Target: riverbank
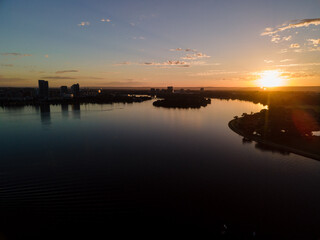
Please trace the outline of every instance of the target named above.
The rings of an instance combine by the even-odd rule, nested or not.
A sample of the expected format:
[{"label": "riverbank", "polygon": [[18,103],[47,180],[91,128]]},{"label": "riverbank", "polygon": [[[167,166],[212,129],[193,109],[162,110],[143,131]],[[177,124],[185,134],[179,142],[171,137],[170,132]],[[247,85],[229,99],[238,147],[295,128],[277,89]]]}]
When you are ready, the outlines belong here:
[{"label": "riverbank", "polygon": [[[239,119],[234,119],[229,122],[228,125],[231,130],[243,137],[252,141],[263,144],[269,147],[296,154],[306,157],[311,158],[316,160],[320,160],[320,156],[319,154],[311,153],[302,148],[303,144],[295,144],[295,146],[292,146],[288,144],[279,143],[273,140],[269,139],[263,139],[259,136],[245,133],[245,131],[239,128],[239,122],[241,118],[237,118]],[[300,145],[300,150],[299,148]]]},{"label": "riverbank", "polygon": [[153,99],[148,96],[142,96],[120,95],[114,95],[108,94],[110,95],[104,95],[84,97],[78,97],[69,99],[57,98],[48,99],[44,100],[45,99],[22,100],[0,100],[0,107],[6,107],[25,106],[32,105],[30,106],[47,105],[56,105],[71,104],[69,105],[76,104],[102,104],[123,103],[127,103],[142,102],[147,101]]}]

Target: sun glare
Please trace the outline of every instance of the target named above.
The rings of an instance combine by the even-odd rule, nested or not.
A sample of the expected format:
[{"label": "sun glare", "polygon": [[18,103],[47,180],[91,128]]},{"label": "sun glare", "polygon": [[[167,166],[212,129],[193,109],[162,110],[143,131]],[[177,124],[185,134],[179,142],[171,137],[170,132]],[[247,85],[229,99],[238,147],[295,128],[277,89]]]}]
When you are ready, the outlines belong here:
[{"label": "sun glare", "polygon": [[267,87],[276,87],[283,86],[285,83],[285,79],[281,76],[281,72],[277,70],[267,70],[269,71],[265,71],[260,74],[260,78],[258,81],[259,88],[260,87],[262,88]]}]

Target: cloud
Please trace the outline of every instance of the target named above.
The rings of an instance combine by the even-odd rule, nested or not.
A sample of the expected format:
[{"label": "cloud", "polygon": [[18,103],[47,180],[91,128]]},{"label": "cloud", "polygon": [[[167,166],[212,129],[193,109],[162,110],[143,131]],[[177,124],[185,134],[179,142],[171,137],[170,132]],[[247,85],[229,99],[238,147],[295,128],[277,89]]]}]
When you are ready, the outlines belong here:
[{"label": "cloud", "polygon": [[299,63],[293,64],[281,65],[277,65],[277,67],[293,67],[308,66],[320,66],[320,62],[315,62],[311,63]]},{"label": "cloud", "polygon": [[264,60],[265,63],[270,64],[268,63],[273,63],[275,61],[271,60]]},{"label": "cloud", "polygon": [[318,48],[309,48],[308,50],[309,52],[320,51],[320,47],[316,47]]},{"label": "cloud", "polygon": [[300,45],[297,43],[293,43],[295,44],[291,44],[290,47],[291,48],[300,48]]},{"label": "cloud", "polygon": [[272,36],[271,40],[272,41],[270,42],[279,43],[281,39],[280,36],[281,35],[274,35],[276,36]]},{"label": "cloud", "polygon": [[1,53],[1,55],[8,56],[18,56],[22,57],[27,56],[33,56],[31,54],[27,54],[15,53]]},{"label": "cloud", "polygon": [[73,77],[69,77],[57,76],[48,76],[46,77],[42,77],[43,79],[47,79],[51,80],[49,79],[54,80],[62,80],[77,79]]},{"label": "cloud", "polygon": [[261,32],[261,36],[265,36],[266,35],[271,36],[279,32],[286,31],[284,30],[290,29],[303,27],[307,27],[311,25],[320,25],[320,18],[316,18],[312,19],[306,19],[291,21],[291,23],[285,23],[281,25],[281,26],[274,29],[269,27],[265,29],[265,30],[262,34]]},{"label": "cloud", "polygon": [[176,48],[174,49],[170,49],[170,51],[179,51],[194,52],[198,52],[196,50],[188,48],[184,49],[180,48]]},{"label": "cloud", "polygon": [[292,59],[282,59],[284,60],[280,60],[280,62],[286,62],[294,60]]},{"label": "cloud", "polygon": [[132,22],[129,23],[129,24],[134,27],[136,24]]},{"label": "cloud", "polygon": [[189,75],[192,76],[199,76],[204,77],[209,76],[220,75],[235,74],[239,72],[228,71],[224,70],[208,70],[210,71],[201,72],[194,74]]},{"label": "cloud", "polygon": [[278,43],[283,41],[287,41],[291,40],[292,36],[291,35],[286,37],[282,37],[281,39],[280,35],[276,34],[277,35],[273,35],[271,39],[271,42]]},{"label": "cloud", "polygon": [[102,86],[125,86],[125,87],[129,86],[133,86],[145,84],[145,83],[137,81],[134,81],[134,79],[125,79],[127,80],[120,81],[116,81],[99,84]]},{"label": "cloud", "polygon": [[[145,62],[141,63],[129,62],[125,62],[114,64],[113,64],[114,66],[129,65],[141,65],[150,66],[169,67],[175,67],[173,66],[180,67],[189,67],[192,65],[205,65],[206,63],[202,61],[190,61],[172,60],[167,60],[169,61],[161,62]],[[220,63],[212,63],[214,64],[209,64],[212,65],[220,65]]]},{"label": "cloud", "polygon": [[308,39],[306,40],[312,43],[310,44],[313,44],[315,46],[320,45],[320,38],[318,39]]},{"label": "cloud", "polygon": [[291,40],[292,36],[291,35],[287,37],[283,37],[282,40],[287,41]]},{"label": "cloud", "polygon": [[1,64],[1,66],[8,67],[13,67],[15,65],[11,64]]},{"label": "cloud", "polygon": [[109,19],[101,19],[101,22],[111,22],[111,20]]},{"label": "cloud", "polygon": [[114,64],[112,65],[115,66],[127,65],[131,65],[133,63],[129,62],[125,61],[127,62],[122,62]]},{"label": "cloud", "polygon": [[0,84],[4,84],[4,83],[6,84],[16,82],[22,82],[26,81],[26,79],[20,78],[8,78],[1,75],[0,76]]},{"label": "cloud", "polygon": [[77,25],[81,27],[82,26],[89,26],[90,24],[90,22],[82,22],[79,24]]},{"label": "cloud", "polygon": [[295,78],[300,78],[313,77],[317,74],[314,73],[300,72],[285,72],[281,74],[282,77]]},{"label": "cloud", "polygon": [[[170,49],[170,51],[188,52],[190,53],[185,56],[180,58],[183,60],[194,60],[204,58],[209,58],[212,56],[209,56],[201,52],[198,52],[197,50],[189,48],[177,48],[173,49]],[[193,54],[190,54],[191,53]]]},{"label": "cloud", "polygon": [[46,53],[45,58],[49,58],[49,55],[47,54]]},{"label": "cloud", "polygon": [[203,53],[199,52],[192,54],[188,54],[184,57],[183,57],[180,59],[187,60],[192,60],[204,58],[209,58],[211,57]]},{"label": "cloud", "polygon": [[59,71],[56,71],[56,74],[67,73],[80,72],[77,70],[63,70]]},{"label": "cloud", "polygon": [[170,61],[162,62],[163,63],[157,62],[146,62],[142,64],[146,65],[161,66],[173,66],[186,67],[190,67],[190,64],[184,61],[176,60],[178,61],[174,61],[168,60]]},{"label": "cloud", "polygon": [[[205,64],[207,63],[203,61],[192,61],[195,60],[206,58],[210,58],[211,57],[207,55],[194,49],[188,48],[176,48],[174,49],[170,49],[170,51],[188,52],[189,53],[185,56],[179,58],[182,60],[170,60],[163,62],[150,61],[150,62],[147,61],[143,63],[136,63],[126,62],[114,64],[115,66],[124,65],[128,65],[132,64],[137,65],[157,66],[164,67],[170,67],[174,66],[181,67],[189,67],[192,65],[220,65],[220,63]],[[139,39],[143,39],[145,38],[141,38]],[[133,38],[136,39],[136,38],[137,37]]]}]

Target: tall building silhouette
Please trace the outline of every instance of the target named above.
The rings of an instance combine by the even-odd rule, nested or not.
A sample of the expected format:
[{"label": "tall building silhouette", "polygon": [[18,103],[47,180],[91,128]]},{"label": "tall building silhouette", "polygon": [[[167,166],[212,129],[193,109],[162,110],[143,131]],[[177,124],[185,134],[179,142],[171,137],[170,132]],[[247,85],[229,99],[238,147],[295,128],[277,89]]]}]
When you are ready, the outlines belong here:
[{"label": "tall building silhouette", "polygon": [[74,96],[79,96],[80,90],[79,84],[77,83],[78,84],[74,84],[71,86],[71,90]]},{"label": "tall building silhouette", "polygon": [[60,94],[62,97],[66,94],[68,94],[68,90],[67,86],[61,86],[60,89]]},{"label": "tall building silhouette", "polygon": [[48,81],[42,80],[38,80],[39,89],[38,94],[40,98],[48,98],[49,94],[49,86]]}]

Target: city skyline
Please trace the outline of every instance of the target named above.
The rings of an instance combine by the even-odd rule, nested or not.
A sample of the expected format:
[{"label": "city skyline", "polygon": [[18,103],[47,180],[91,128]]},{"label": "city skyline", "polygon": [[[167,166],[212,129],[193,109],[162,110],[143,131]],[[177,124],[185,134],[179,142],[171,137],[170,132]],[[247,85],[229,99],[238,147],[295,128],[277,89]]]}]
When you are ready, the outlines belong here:
[{"label": "city skyline", "polygon": [[173,85],[179,87],[230,87],[315,86],[319,85],[320,73],[319,69],[320,35],[319,1],[249,1],[202,1],[198,3],[191,1],[164,1],[160,2],[148,1],[119,1],[115,2],[97,1],[56,1],[52,2],[35,0],[26,2],[14,0],[1,2],[0,15],[0,27],[2,31],[0,57],[0,87],[35,87],[38,79],[50,80],[50,86],[57,87],[78,82],[83,87],[164,87]]}]

